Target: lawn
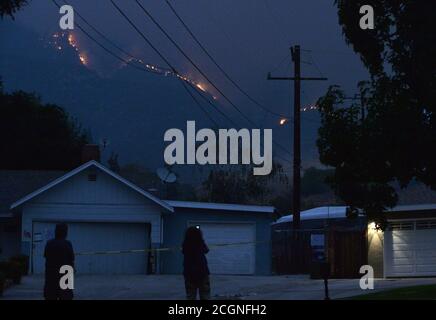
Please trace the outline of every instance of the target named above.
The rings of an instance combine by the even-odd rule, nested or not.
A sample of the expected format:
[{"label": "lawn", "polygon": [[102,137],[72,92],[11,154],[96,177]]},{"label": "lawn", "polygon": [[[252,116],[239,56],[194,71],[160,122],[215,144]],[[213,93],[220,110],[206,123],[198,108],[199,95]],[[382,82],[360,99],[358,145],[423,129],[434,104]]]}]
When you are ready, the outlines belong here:
[{"label": "lawn", "polygon": [[436,300],[436,285],[422,285],[418,286],[408,287],[389,290],[384,291],[380,292],[357,296],[348,298],[350,300]]}]

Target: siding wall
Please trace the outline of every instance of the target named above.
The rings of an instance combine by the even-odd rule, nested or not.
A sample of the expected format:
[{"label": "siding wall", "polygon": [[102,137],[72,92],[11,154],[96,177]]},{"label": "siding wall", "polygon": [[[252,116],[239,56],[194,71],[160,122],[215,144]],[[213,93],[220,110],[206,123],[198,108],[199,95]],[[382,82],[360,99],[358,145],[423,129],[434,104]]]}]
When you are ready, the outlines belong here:
[{"label": "siding wall", "polygon": [[[177,208],[174,215],[164,215],[164,236],[163,247],[180,248],[183,241],[185,231],[190,222],[200,221],[201,222],[248,222],[256,224],[256,241],[261,243],[256,244],[256,252],[255,275],[271,275],[271,224],[273,220],[269,214],[265,213],[244,212],[246,213],[237,212],[213,210],[187,209]],[[160,253],[161,268],[161,272],[165,274],[179,274],[183,272],[183,254],[178,250]]]},{"label": "siding wall", "polygon": [[22,209],[22,225],[21,236],[23,253],[30,255],[32,228],[33,221],[59,221],[72,222],[76,221],[91,222],[138,222],[151,224],[151,240],[154,247],[159,247],[161,242],[161,214],[164,209],[150,200],[99,170],[93,169],[97,174],[97,182],[88,181],[88,169],[49,190],[25,204]]}]

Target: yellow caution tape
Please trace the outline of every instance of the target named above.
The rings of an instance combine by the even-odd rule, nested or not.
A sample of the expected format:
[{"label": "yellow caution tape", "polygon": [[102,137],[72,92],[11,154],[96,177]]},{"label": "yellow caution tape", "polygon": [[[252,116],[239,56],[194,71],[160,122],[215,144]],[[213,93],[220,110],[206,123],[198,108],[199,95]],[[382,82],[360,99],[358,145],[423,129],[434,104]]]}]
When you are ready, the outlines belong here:
[{"label": "yellow caution tape", "polygon": [[[75,256],[98,255],[105,255],[118,254],[141,253],[159,252],[174,251],[180,251],[183,249],[180,247],[169,247],[167,248],[161,248],[139,249],[135,250],[105,251],[83,252],[76,253]],[[246,242],[232,243],[218,244],[214,244],[207,246],[211,249],[220,247],[237,246],[252,244],[270,243],[270,241],[265,241],[261,242]]]}]

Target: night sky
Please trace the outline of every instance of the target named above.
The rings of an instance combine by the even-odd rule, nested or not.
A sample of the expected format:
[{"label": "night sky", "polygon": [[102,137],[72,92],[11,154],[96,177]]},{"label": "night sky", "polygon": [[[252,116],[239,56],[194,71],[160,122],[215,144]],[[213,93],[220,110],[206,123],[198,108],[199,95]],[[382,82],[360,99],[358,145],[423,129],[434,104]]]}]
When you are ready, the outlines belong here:
[{"label": "night sky", "polygon": [[[324,93],[329,85],[339,84],[351,95],[355,93],[357,82],[366,79],[368,75],[359,58],[346,44],[338,21],[336,8],[333,0],[237,0],[206,1],[202,0],[175,0],[171,2],[180,15],[209,51],[238,84],[259,101],[273,111],[283,114],[291,114],[293,92],[291,83],[265,80],[270,70],[275,76],[290,76],[293,70],[290,60],[290,45],[300,44],[302,48],[302,75],[307,76],[326,76],[330,80],[325,82],[307,82],[303,84],[302,106],[312,105]],[[280,130],[276,135],[281,143],[290,147],[291,127],[280,128],[276,117],[270,116],[249,101],[228,82],[189,36],[163,0],[147,0],[142,3],[190,56],[237,105],[257,123]],[[108,0],[91,1],[87,0],[70,0],[72,5],[95,26],[124,48],[146,61],[164,67],[168,67],[147,45],[144,41],[118,13]],[[189,63],[150,21],[133,1],[116,1],[180,72],[200,83],[214,95],[219,96],[195,70]],[[28,29],[42,37],[59,31],[58,23],[59,19],[58,8],[49,0],[34,0],[17,15],[15,23]],[[88,68],[110,78],[111,70],[119,67],[119,62],[109,56],[76,30],[75,34],[81,51],[88,57]],[[303,153],[305,146],[304,129],[307,124],[318,120],[317,111],[303,113],[302,119],[303,137]],[[224,104],[223,99],[219,97],[219,101]],[[312,149],[315,141],[311,141]],[[241,120],[241,126],[246,126]]]}]

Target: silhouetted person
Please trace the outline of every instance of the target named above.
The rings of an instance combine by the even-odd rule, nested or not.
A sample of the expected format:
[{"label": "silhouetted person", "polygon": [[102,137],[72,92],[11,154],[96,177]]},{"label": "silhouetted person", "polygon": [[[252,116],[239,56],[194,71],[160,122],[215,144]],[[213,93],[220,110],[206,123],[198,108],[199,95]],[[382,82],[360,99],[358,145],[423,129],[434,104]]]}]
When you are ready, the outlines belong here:
[{"label": "silhouetted person", "polygon": [[73,300],[73,290],[63,290],[60,286],[60,280],[63,275],[60,272],[60,268],[65,265],[68,265],[74,268],[74,253],[72,245],[67,239],[68,227],[66,224],[57,224],[55,231],[55,239],[49,240],[46,245],[44,253],[44,256],[46,260],[45,269],[45,277],[44,296],[46,300]]},{"label": "silhouetted person", "polygon": [[209,252],[207,245],[205,244],[201,230],[195,227],[189,227],[186,231],[183,244],[184,264],[184,273],[186,294],[188,300],[195,300],[197,296],[197,291],[199,291],[200,300],[206,300],[210,299],[210,291],[209,270],[207,260],[205,255]]}]

